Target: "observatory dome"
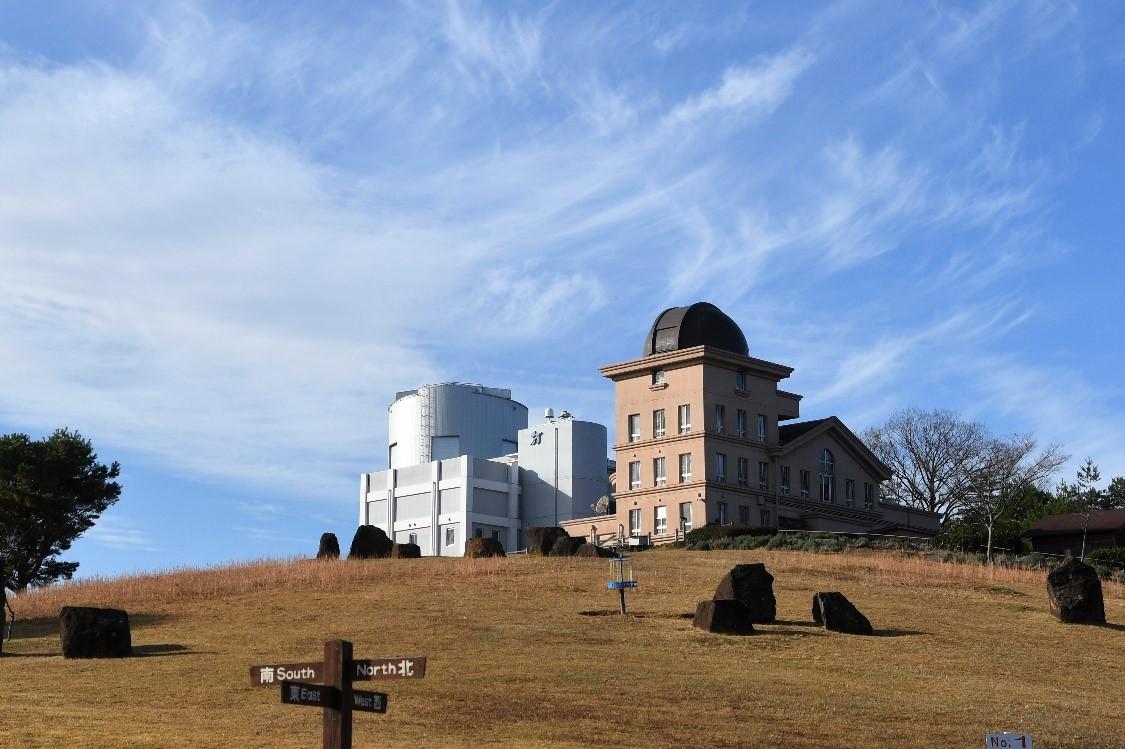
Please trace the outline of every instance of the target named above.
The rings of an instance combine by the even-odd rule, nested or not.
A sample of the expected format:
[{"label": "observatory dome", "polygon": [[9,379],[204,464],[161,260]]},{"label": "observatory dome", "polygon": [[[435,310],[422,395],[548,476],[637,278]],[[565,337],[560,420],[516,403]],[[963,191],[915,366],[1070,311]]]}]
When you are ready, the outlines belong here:
[{"label": "observatory dome", "polygon": [[670,308],[661,313],[653,323],[645,343],[643,352],[645,356],[703,345],[720,349],[744,356],[749,356],[748,346],[745,336],[737,324],[717,307],[707,302],[700,302],[687,306]]}]

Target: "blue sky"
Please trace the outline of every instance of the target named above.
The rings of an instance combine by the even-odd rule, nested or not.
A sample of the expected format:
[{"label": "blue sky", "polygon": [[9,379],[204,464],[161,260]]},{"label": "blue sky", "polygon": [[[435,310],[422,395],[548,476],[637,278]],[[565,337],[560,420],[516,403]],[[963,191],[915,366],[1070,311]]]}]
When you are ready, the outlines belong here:
[{"label": "blue sky", "polygon": [[1030,431],[1080,459],[1090,455],[1107,476],[1125,474],[1125,394],[1122,383],[1125,6],[1115,2],[795,3],[153,2],[0,2],[0,432],[76,428],[92,439],[102,458],[122,463],[123,498],[72,551],[85,575],[311,552],[323,530],[350,540],[358,512],[358,473],[384,468],[387,406],[395,391],[446,379],[508,387],[536,414],[548,405],[609,424],[613,392],[596,367],[638,355],[648,324],[662,309],[703,299],[716,303],[744,326],[753,355],[796,367],[785,388],[804,394],[804,418],[836,414],[858,432],[904,406],[953,408],[1003,433]]}]

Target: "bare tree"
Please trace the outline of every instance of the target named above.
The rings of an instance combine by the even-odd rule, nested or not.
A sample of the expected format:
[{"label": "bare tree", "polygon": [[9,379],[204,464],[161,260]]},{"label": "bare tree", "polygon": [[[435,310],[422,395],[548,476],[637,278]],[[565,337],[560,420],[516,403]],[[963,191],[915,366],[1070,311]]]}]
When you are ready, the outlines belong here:
[{"label": "bare tree", "polygon": [[884,424],[867,430],[863,436],[867,446],[892,470],[892,477],[883,488],[884,496],[901,504],[941,514],[943,521],[960,510],[967,496],[973,491],[972,478],[984,462],[992,441],[982,424],[966,420],[947,410],[933,410],[907,409],[893,414]]},{"label": "bare tree", "polygon": [[1031,434],[1013,435],[1008,440],[998,439],[990,440],[969,479],[971,490],[962,500],[962,511],[967,517],[984,525],[987,529],[986,558],[992,564],[992,541],[995,524],[1013,510],[1019,499],[1029,488],[1043,486],[1069,458],[1058,445],[1050,445],[1040,453],[1035,454],[1037,442]]}]

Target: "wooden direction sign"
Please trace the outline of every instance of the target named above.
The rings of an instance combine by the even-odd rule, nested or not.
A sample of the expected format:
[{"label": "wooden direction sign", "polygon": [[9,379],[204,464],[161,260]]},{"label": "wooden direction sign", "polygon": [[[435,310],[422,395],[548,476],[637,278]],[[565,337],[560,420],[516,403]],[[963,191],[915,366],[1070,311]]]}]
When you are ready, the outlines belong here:
[{"label": "wooden direction sign", "polygon": [[425,677],[426,657],[367,659],[352,659],[352,643],[341,640],[325,642],[323,662],[295,663],[254,666],[250,668],[251,686],[280,686],[282,703],[319,707],[323,708],[323,749],[352,749],[352,711],[386,713],[388,701],[388,694],[352,689],[352,681]]},{"label": "wooden direction sign", "polygon": [[[352,680],[376,680],[402,678],[425,678],[426,657],[399,657],[401,658],[357,659],[352,661]],[[284,663],[253,666],[249,668],[251,685],[257,687],[273,687],[284,681],[294,681],[317,682],[323,681],[324,666],[322,662],[307,662],[305,663]]]}]

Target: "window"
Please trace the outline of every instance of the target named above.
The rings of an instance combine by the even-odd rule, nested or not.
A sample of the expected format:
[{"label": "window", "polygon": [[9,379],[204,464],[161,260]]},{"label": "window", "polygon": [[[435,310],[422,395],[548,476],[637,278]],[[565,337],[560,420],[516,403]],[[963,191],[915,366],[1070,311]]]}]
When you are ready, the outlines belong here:
[{"label": "window", "polygon": [[716,480],[719,482],[726,482],[726,455],[722,453],[716,453]]},{"label": "window", "polygon": [[746,372],[740,371],[735,374],[735,389],[739,391],[746,391]]},{"label": "window", "polygon": [[806,499],[809,497],[809,488],[810,480],[809,471],[803,469],[799,471],[800,485],[800,497]]},{"label": "window", "polygon": [[757,419],[757,438],[759,442],[767,443],[767,426],[766,415],[762,414],[758,414]]},{"label": "window", "polygon": [[737,460],[737,484],[741,487],[748,487],[748,459],[739,457]]},{"label": "window", "polygon": [[679,454],[679,479],[680,483],[684,483],[690,481],[692,477],[691,453]]},{"label": "window", "polygon": [[683,529],[686,533],[692,529],[692,503],[688,502],[684,502],[679,504],[680,520]]},{"label": "window", "polygon": [[870,483],[864,482],[864,509],[870,510],[873,509],[874,501],[874,486]]},{"label": "window", "polygon": [[661,385],[665,384],[665,371],[661,369],[653,371],[652,376],[652,385]]},{"label": "window", "polygon": [[639,420],[640,414],[630,414],[628,417],[628,426],[629,442],[635,442],[640,441],[641,438]]},{"label": "window", "polygon": [[845,479],[845,503],[847,507],[855,507],[855,481],[852,479]]},{"label": "window", "polygon": [[417,545],[417,534],[412,533],[408,535],[408,543],[415,545]]},{"label": "window", "polygon": [[655,506],[654,521],[654,535],[662,535],[667,534],[667,506]]},{"label": "window", "polygon": [[726,502],[717,502],[717,520],[720,525],[726,525],[728,516],[728,506]]},{"label": "window", "polygon": [[791,485],[790,478],[790,470],[789,466],[784,466],[780,466],[780,494],[787,496],[790,494]]},{"label": "window", "polygon": [[762,509],[760,512],[761,525],[767,527],[771,525],[771,517],[769,509]]},{"label": "window", "polygon": [[666,471],[666,458],[662,456],[653,459],[654,479],[654,486],[664,486],[667,484]]},{"label": "window", "polygon": [[500,531],[494,528],[491,532],[491,538],[499,542],[500,540]]},{"label": "window", "polygon": [[445,538],[444,542],[446,546],[450,546],[454,545],[455,541],[455,529],[450,527],[445,529]]},{"label": "window", "polygon": [[739,524],[743,526],[748,526],[750,521],[750,507],[743,505],[739,505]]},{"label": "window", "polygon": [[641,534],[641,509],[631,509],[629,512],[629,532],[631,536],[636,536]]},{"label": "window", "polygon": [[758,475],[759,489],[764,491],[769,489],[769,466],[768,462],[759,461]]},{"label": "window", "polygon": [[653,410],[653,437],[656,438],[664,437],[666,432],[665,427],[665,412],[663,409]]},{"label": "window", "polygon": [[820,459],[820,497],[822,502],[829,503],[835,503],[834,490],[834,459],[832,454],[828,449],[824,449],[821,454]]},{"label": "window", "polygon": [[629,463],[629,471],[630,489],[639,489],[641,485],[640,472],[640,461],[634,461]]},{"label": "window", "polygon": [[739,408],[736,412],[736,434],[738,438],[746,438],[747,420],[747,412]]},{"label": "window", "polygon": [[725,406],[717,404],[716,403],[714,412],[715,418],[715,424],[714,424],[716,433],[723,434],[725,427]]},{"label": "window", "polygon": [[483,537],[483,529],[479,527],[474,528],[474,536],[478,538]]},{"label": "window", "polygon": [[691,428],[690,405],[686,404],[678,406],[678,425],[680,434],[690,433]]}]

